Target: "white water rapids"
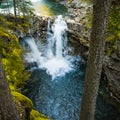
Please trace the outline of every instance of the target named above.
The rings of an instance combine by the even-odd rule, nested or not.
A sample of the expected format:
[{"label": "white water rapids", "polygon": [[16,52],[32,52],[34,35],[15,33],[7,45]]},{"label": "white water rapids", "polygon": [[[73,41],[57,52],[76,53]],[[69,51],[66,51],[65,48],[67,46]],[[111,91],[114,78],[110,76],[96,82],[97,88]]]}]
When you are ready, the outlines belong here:
[{"label": "white water rapids", "polygon": [[40,51],[40,47],[43,47],[40,42],[35,42],[34,38],[30,37],[25,39],[25,41],[28,45],[30,49],[30,52],[26,53],[25,56],[25,60],[27,60],[29,62],[36,62],[39,69],[45,69],[47,73],[51,75],[53,79],[59,76],[63,76],[67,73],[74,69],[72,61],[73,61],[73,57],[69,56],[66,51],[67,45],[67,33],[66,35],[67,26],[66,22],[63,19],[61,15],[55,20],[55,21],[53,25],[50,24],[50,21],[48,21],[47,39],[46,45],[44,45],[46,51],[44,52]]}]

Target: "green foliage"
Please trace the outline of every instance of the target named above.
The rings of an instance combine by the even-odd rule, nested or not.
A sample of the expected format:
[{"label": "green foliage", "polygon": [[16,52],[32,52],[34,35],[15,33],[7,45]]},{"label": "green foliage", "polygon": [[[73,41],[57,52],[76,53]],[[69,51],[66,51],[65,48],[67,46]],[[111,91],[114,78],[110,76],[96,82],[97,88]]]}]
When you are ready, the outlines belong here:
[{"label": "green foliage", "polygon": [[[12,93],[14,100],[16,103],[18,105],[25,109],[25,111],[29,114],[30,112],[30,120],[49,120],[46,116],[42,114],[35,110],[33,110],[33,104],[31,100],[27,97],[23,95],[22,94],[15,91],[14,90],[13,86],[11,86],[12,88]],[[20,109],[22,108],[17,108]]]},{"label": "green foliage", "polygon": [[106,40],[109,45],[108,52],[109,54],[116,49],[118,49],[118,47],[120,43],[120,21],[119,23],[120,20],[120,2],[118,2],[119,4],[112,4],[110,11],[110,14],[108,28],[108,35],[106,39]]},{"label": "green foliage", "polygon": [[[93,1],[95,0],[82,0],[83,3],[92,4],[93,4]],[[67,0],[67,2],[73,2],[75,0]]]},{"label": "green foliage", "polygon": [[[7,27],[7,23],[6,25],[7,20],[5,18],[1,13],[0,15],[0,27],[5,27],[3,28]],[[1,30],[0,30],[1,33],[3,31]]]},{"label": "green foliage", "polygon": [[15,91],[15,87],[11,84],[10,83],[9,87],[11,91]]},{"label": "green foliage", "polygon": [[110,14],[109,21],[108,33],[114,35],[114,37],[112,37],[113,39],[118,38],[120,39],[120,21],[119,23],[120,17],[120,5],[114,5],[116,6],[112,5],[111,8]]},{"label": "green foliage", "polygon": [[3,34],[5,38],[5,35],[8,39],[9,40],[10,40],[8,44],[6,45],[7,47],[7,49],[2,49],[2,53],[4,57],[2,60],[3,64],[6,74],[7,79],[9,82],[9,83],[14,85],[16,89],[17,88],[18,88],[22,86],[25,82],[25,81],[28,77],[27,73],[24,69],[24,68],[21,57],[22,53],[22,50],[15,35],[13,35],[5,33],[6,34]]},{"label": "green foliage", "polygon": [[42,114],[35,110],[32,110],[30,114],[30,120],[49,120],[46,116]]},{"label": "green foliage", "polygon": [[[92,28],[92,22],[93,14],[93,10],[92,12],[90,8],[90,10],[88,9],[89,10],[86,14],[84,18],[85,24],[87,28]],[[86,21],[85,22],[85,20],[86,20]]]},{"label": "green foliage", "polygon": [[23,15],[24,17],[27,21],[27,22],[30,21],[31,17],[31,15],[33,12],[34,11],[32,2],[30,1],[32,0],[7,0],[5,1],[1,1],[0,8],[1,8],[6,11],[8,11],[9,14],[9,12],[11,8],[11,7],[15,7],[14,11],[14,15],[16,13],[15,17],[17,14],[17,17]]},{"label": "green foliage", "polygon": [[27,15],[27,16],[31,14],[30,13],[35,9],[32,8],[32,4],[30,0],[18,0],[16,1],[17,5],[18,12],[23,14],[24,16]]},{"label": "green foliage", "polygon": [[[29,75],[27,71],[25,70],[23,65],[22,58],[23,51],[20,45],[19,44],[18,40],[14,33],[13,32],[13,31],[6,27],[7,28],[4,27],[5,23],[3,25],[2,23],[3,27],[1,25],[0,29],[0,55],[1,53],[3,57],[2,61],[5,71],[8,82],[14,86],[16,90],[17,89],[21,88],[27,79],[28,79]],[[6,25],[7,26],[7,23],[5,19],[5,18],[2,17],[4,16],[0,17],[0,21],[1,23],[6,22]]]},{"label": "green foliage", "polygon": [[12,1],[10,0],[2,0],[2,4],[1,2],[0,7],[2,9],[12,7]]},{"label": "green foliage", "polygon": [[14,18],[14,17],[9,15],[5,16],[4,16],[0,14],[0,21],[1,27],[8,29],[9,27],[9,30],[15,30],[16,31],[17,29],[18,32],[27,33],[28,32],[28,28],[30,27],[29,19],[30,21],[30,19],[23,16],[21,16],[17,17],[16,22],[16,24]]}]

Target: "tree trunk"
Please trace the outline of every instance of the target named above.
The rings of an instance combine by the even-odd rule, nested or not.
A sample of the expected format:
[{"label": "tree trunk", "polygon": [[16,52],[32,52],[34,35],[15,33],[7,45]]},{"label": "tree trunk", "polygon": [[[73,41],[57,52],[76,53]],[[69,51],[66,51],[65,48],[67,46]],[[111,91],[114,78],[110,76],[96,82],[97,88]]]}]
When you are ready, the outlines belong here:
[{"label": "tree trunk", "polygon": [[1,57],[0,58],[0,120],[20,120],[20,118],[17,111],[16,107],[12,98],[12,96],[9,89],[7,80],[6,79],[5,73],[2,66]]},{"label": "tree trunk", "polygon": [[80,119],[81,120],[94,120],[95,108],[96,104],[96,100],[98,92],[100,80],[102,67],[102,63],[104,55],[105,41],[105,35],[108,18],[108,13],[110,4],[110,0],[95,0],[95,3],[93,7],[93,17],[92,30],[90,43],[90,47],[88,59],[86,74],[85,79],[83,95],[81,108]]},{"label": "tree trunk", "polygon": [[15,21],[16,22],[17,13],[16,12],[16,0],[13,0],[14,11]]}]

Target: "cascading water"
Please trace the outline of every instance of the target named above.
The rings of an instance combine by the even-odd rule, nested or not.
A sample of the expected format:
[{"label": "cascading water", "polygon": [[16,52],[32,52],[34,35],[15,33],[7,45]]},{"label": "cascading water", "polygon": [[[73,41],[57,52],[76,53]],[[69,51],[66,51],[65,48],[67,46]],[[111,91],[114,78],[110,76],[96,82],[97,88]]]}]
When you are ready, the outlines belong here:
[{"label": "cascading water", "polygon": [[48,73],[53,76],[52,77],[53,79],[57,76],[61,76],[66,75],[64,74],[72,70],[73,69],[72,66],[71,62],[68,60],[67,55],[66,53],[65,55],[65,49],[67,46],[66,47],[67,39],[66,31],[67,29],[67,25],[65,21],[63,19],[61,15],[55,20],[55,21],[51,28],[50,27],[50,21],[48,21],[48,30],[47,34],[48,38],[47,36],[48,46],[48,52],[47,50],[48,57],[47,55],[48,59],[47,62],[43,65],[45,69],[46,68],[47,69],[47,73]]},{"label": "cascading water", "polygon": [[25,41],[29,46],[31,50],[31,51],[32,52],[27,54],[26,52],[26,56],[25,59],[29,62],[36,62],[38,66],[41,66],[42,62],[42,61],[41,57],[42,59],[41,53],[38,48],[33,38],[31,36],[30,38],[26,38]]},{"label": "cascading water", "polygon": [[[66,32],[67,26],[65,22],[60,15],[55,21],[56,22],[52,25],[51,25],[49,20],[48,23],[47,40],[45,44],[43,44],[39,41],[37,41],[31,37],[26,37],[25,40],[26,44],[25,43],[25,47],[29,48],[26,50],[28,51],[25,56],[25,59],[29,62],[36,62],[39,69],[33,69],[32,73],[28,81],[27,88],[28,91],[26,93],[28,97],[30,97],[33,102],[35,109],[46,115],[53,120],[79,120],[79,117],[81,102],[83,87],[83,82],[85,70],[85,64],[81,60],[76,58],[76,57],[68,55],[67,52],[66,48],[68,48],[67,43]],[[116,120],[116,117],[113,115],[117,115],[115,109],[112,110],[110,106],[102,99],[100,94],[98,98],[95,120]],[[50,74],[51,75],[54,80],[51,80]],[[98,93],[103,93],[103,90],[100,92]]]},{"label": "cascading water", "polygon": [[30,38],[25,40],[29,46],[31,50],[31,54],[28,56],[31,56],[31,58],[27,56],[25,56],[25,59],[29,61],[32,59],[33,60],[36,62],[37,62],[38,68],[43,69],[45,69],[47,73],[51,75],[53,79],[59,76],[63,76],[70,71],[73,70],[73,65],[71,61],[72,59],[72,57],[68,56],[66,51],[67,43],[67,34],[66,36],[67,25],[65,21],[63,19],[61,15],[55,20],[55,21],[53,25],[50,28],[50,21],[48,21],[47,39],[47,42],[45,48],[47,45],[47,52],[44,56],[43,52],[42,54],[36,44],[34,39],[30,37]]},{"label": "cascading water", "polygon": [[61,59],[62,57],[63,59],[63,52],[66,46],[65,42],[66,44],[67,42],[67,38],[66,34],[67,26],[66,22],[64,21],[61,15],[57,17],[59,18],[55,20],[55,22],[52,27],[52,31],[55,33],[53,33],[53,37],[55,44],[54,42],[56,49],[55,57],[56,55],[56,57]]}]

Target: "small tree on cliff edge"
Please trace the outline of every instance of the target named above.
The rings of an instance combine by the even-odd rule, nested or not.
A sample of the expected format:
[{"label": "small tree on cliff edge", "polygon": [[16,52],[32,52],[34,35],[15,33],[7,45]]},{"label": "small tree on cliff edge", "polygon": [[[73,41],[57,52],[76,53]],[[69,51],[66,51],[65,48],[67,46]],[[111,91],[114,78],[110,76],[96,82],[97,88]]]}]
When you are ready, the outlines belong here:
[{"label": "small tree on cliff edge", "polygon": [[16,10],[16,0],[13,0],[14,12],[15,20],[17,15]]},{"label": "small tree on cliff edge", "polygon": [[93,15],[92,30],[90,43],[90,47],[88,59],[86,74],[84,86],[83,96],[82,101],[80,117],[80,120],[94,120],[94,115],[95,111],[96,101],[97,96],[99,87],[101,73],[102,67],[102,63],[104,55],[105,41],[105,35],[108,18],[108,13],[110,5],[110,0],[94,0],[95,3],[93,7]]}]

